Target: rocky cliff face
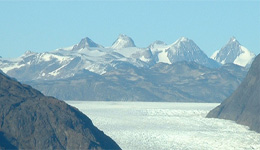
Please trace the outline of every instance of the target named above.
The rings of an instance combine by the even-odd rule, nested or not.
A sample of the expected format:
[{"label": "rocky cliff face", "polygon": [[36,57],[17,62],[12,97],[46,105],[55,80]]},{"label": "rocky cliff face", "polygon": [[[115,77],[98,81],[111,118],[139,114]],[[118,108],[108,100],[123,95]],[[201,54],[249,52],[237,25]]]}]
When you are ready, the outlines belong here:
[{"label": "rocky cliff face", "polygon": [[217,107],[208,113],[207,117],[211,117],[231,120],[235,121],[240,124],[249,126],[250,128],[251,129],[255,131],[260,132],[260,55],[258,55],[255,59],[245,79],[244,80],[234,93]]},{"label": "rocky cliff face", "polygon": [[24,85],[10,78],[2,73],[0,73],[0,149],[120,149],[120,147],[109,137],[93,125],[90,119],[74,107],[68,105],[64,102],[51,97],[44,96],[43,94],[27,85]]}]

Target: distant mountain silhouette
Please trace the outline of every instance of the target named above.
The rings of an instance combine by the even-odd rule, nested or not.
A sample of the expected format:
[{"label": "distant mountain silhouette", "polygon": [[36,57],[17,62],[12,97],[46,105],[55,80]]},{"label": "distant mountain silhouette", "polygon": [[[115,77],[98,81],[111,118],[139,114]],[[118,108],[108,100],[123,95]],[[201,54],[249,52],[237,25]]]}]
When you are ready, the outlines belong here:
[{"label": "distant mountain silhouette", "polygon": [[45,97],[43,94],[27,85],[24,85],[7,76],[0,72],[0,149],[120,149],[120,147],[109,137],[93,125],[92,121],[86,116],[78,110],[62,101],[60,101],[52,97]]},{"label": "distant mountain silhouette", "polygon": [[250,127],[250,129],[255,131],[260,132],[260,55],[258,55],[253,62],[246,77],[234,93],[217,107],[208,113],[207,117],[212,118],[218,118],[231,120],[235,121],[240,124],[245,125]]}]

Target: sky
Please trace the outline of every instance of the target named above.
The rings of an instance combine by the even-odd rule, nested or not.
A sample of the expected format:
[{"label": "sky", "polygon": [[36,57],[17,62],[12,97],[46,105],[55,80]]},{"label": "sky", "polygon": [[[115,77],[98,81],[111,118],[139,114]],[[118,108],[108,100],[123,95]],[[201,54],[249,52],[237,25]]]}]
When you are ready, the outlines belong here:
[{"label": "sky", "polygon": [[260,53],[260,0],[246,0],[240,1],[232,0],[191,0],[187,1],[175,0],[155,0],[151,1],[147,0],[124,0],[120,1],[104,0],[92,1],[94,0],[67,1],[59,0],[49,1],[40,0],[34,1],[20,1],[16,0],[6,1],[0,0],[0,55],[4,58],[13,58],[21,56],[25,51],[29,50],[35,52],[46,52],[76,44],[84,37],[88,37],[97,43],[107,47],[111,45],[117,38],[119,34],[125,34],[131,37],[138,47],[146,47],[158,39],[168,44],[175,42],[179,37],[186,37],[193,40],[209,57],[215,51],[222,48],[229,40],[233,36],[244,46],[257,55]]}]

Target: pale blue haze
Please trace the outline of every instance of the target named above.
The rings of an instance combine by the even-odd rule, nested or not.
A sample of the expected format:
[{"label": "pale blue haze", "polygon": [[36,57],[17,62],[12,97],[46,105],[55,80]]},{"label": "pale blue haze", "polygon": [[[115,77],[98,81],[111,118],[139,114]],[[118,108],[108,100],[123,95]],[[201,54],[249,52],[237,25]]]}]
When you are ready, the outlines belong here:
[{"label": "pale blue haze", "polygon": [[131,36],[138,47],[146,47],[156,40],[161,40],[168,44],[172,43],[182,36],[192,39],[209,57],[215,50],[219,49],[226,44],[231,36],[235,36],[240,43],[256,54],[260,54],[260,1],[207,1],[202,1],[53,1],[39,1],[35,2],[31,1],[0,1],[0,56],[7,58],[18,57],[28,50],[39,52],[51,51],[58,48],[70,46],[79,42],[82,38],[87,37],[104,46],[111,46],[119,34],[125,34]]}]

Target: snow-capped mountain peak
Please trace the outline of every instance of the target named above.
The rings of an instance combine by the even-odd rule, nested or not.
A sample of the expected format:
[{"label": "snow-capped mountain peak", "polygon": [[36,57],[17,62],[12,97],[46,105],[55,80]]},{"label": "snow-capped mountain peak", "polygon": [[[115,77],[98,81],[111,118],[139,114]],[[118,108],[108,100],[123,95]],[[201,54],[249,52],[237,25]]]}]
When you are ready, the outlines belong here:
[{"label": "snow-capped mountain peak", "polygon": [[172,45],[185,42],[190,42],[191,40],[185,37],[180,37],[179,39],[175,41]]},{"label": "snow-capped mountain peak", "polygon": [[131,40],[133,39],[127,36],[128,35],[120,34],[116,41],[112,44],[111,48],[114,49],[120,49],[130,47],[136,47],[133,40]]},{"label": "snow-capped mountain peak", "polygon": [[[10,60],[1,59],[0,66],[5,73],[9,72],[10,75],[17,73],[19,73],[19,79],[25,80],[38,79],[54,79],[71,77],[80,70],[85,69],[99,74],[103,74],[111,70],[115,69],[115,65],[119,63],[130,64],[139,67],[150,67],[158,63],[165,63],[172,64],[179,61],[195,62],[202,65],[213,68],[221,66],[219,63],[211,59],[198,47],[194,41],[185,37],[180,38],[171,44],[167,44],[161,41],[156,41],[154,42],[146,48],[141,48],[135,47],[134,41],[128,36],[121,34],[111,47],[104,47],[94,42],[88,37],[84,38],[77,44],[69,47],[57,49],[51,52],[40,53],[36,53],[28,51],[20,57]],[[228,49],[227,52],[234,47],[239,49],[238,51],[241,56],[236,55],[232,62],[236,64],[246,65],[248,58],[253,58],[255,55],[251,53],[245,47],[241,46],[235,38],[231,38],[227,45],[221,49]],[[215,58],[219,57],[221,52],[220,51],[215,53]],[[24,74],[21,74],[22,70]]]},{"label": "snow-capped mountain peak", "polygon": [[[15,59],[20,59],[32,56],[38,54],[35,52],[33,52],[29,50],[28,49],[25,53],[18,58]],[[14,58],[13,60],[15,60]]]},{"label": "snow-capped mountain peak", "polygon": [[241,45],[235,37],[231,37],[227,44],[219,50],[214,52],[211,58],[222,64],[231,63],[232,63],[245,67],[249,67],[251,64],[255,56],[256,55],[248,50],[248,49]]},{"label": "snow-capped mountain peak", "polygon": [[[171,47],[173,47],[178,48],[184,50],[192,49],[198,51],[196,50],[200,50],[200,49],[193,40],[189,39],[185,37],[181,37],[172,44],[171,43]],[[187,48],[182,48],[185,47]]]},{"label": "snow-capped mountain peak", "polygon": [[218,66],[217,62],[214,61],[209,59],[205,53],[195,44],[195,42],[185,37],[181,37],[173,43],[169,45],[165,44],[164,42],[158,41],[155,42],[149,46],[150,49],[155,58],[156,62],[159,62],[171,64],[175,62],[182,61],[193,61],[206,66],[212,67],[216,67]]},{"label": "snow-capped mountain peak", "polygon": [[82,39],[79,43],[79,44],[74,45],[72,50],[76,50],[92,47],[104,47],[100,45],[91,40],[90,38],[86,37]]},{"label": "snow-capped mountain peak", "polygon": [[27,51],[22,55],[26,56],[31,55],[36,53],[29,50]]},{"label": "snow-capped mountain peak", "polygon": [[232,42],[238,42],[239,43],[237,39],[233,36],[233,37],[230,38],[229,43]]},{"label": "snow-capped mountain peak", "polygon": [[180,38],[172,44],[171,43],[171,47],[179,51],[190,51],[188,52],[197,51],[201,51],[200,49],[193,40],[189,39],[185,37],[182,37]]},{"label": "snow-capped mountain peak", "polygon": [[179,38],[178,42],[187,42],[191,40],[185,37],[180,37],[182,38]]}]

